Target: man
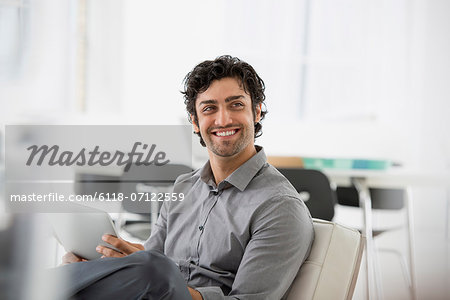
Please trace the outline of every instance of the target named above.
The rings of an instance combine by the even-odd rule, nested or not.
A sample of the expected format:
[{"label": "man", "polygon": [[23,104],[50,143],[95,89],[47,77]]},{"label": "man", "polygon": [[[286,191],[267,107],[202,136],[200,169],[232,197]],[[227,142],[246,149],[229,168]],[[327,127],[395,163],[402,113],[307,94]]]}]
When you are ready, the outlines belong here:
[{"label": "man", "polygon": [[[106,258],[95,261],[76,264],[72,267],[71,273],[83,278],[74,291],[81,297],[106,297],[110,295],[172,299],[185,299],[186,295],[193,299],[282,299],[309,252],[314,235],[311,218],[307,209],[290,183],[273,167],[268,164],[262,147],[253,145],[255,138],[261,134],[261,121],[267,113],[263,107],[264,95],[264,83],[251,66],[239,59],[228,56],[221,56],[214,60],[200,63],[185,77],[185,102],[195,133],[200,136],[200,143],[208,149],[209,160],[204,167],[191,173],[180,176],[175,183],[174,192],[184,194],[185,201],[165,202],[151,236],[143,245],[133,244],[112,236],[105,236],[104,240],[121,251],[119,252],[100,246],[96,249],[106,257],[127,257],[120,259]],[[81,260],[72,254],[67,254],[64,259],[65,264]],[[118,284],[129,287],[125,292]]]}]

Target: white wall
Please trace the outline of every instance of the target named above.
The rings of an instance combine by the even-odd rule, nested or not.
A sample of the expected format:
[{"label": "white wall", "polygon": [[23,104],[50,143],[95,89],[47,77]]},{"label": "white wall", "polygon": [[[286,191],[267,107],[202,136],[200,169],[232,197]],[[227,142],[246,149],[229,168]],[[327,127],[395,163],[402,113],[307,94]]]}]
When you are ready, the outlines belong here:
[{"label": "white wall", "polygon": [[[264,123],[264,133],[258,142],[264,145],[270,154],[388,158],[403,162],[410,166],[429,166],[443,168],[449,160],[449,139],[443,128],[448,128],[447,107],[449,73],[448,62],[449,43],[447,31],[449,25],[445,15],[449,10],[447,0],[378,2],[368,7],[374,10],[365,12],[377,25],[381,21],[395,27],[367,28],[377,39],[370,41],[366,57],[379,59],[366,65],[382,63],[383,67],[373,80],[380,80],[383,89],[378,102],[370,101],[373,113],[368,115],[300,120],[299,87],[302,77],[300,70],[305,58],[298,57],[303,48],[302,29],[306,1],[287,1],[280,3],[273,1],[201,1],[150,2],[138,0],[89,2],[89,10],[87,111],[72,118],[66,116],[74,111],[74,49],[76,45],[75,24],[76,7],[73,1],[62,1],[57,4],[43,0],[32,3],[32,22],[26,68],[21,80],[1,83],[0,96],[1,105],[0,120],[2,124],[14,122],[39,122],[170,124],[187,122],[181,93],[183,76],[198,62],[226,53],[238,56],[251,63],[265,80],[269,113]],[[397,22],[394,15],[379,15],[388,3],[391,10],[402,9],[406,2],[407,10]],[[396,40],[396,36],[408,45],[407,49]],[[353,1],[344,1],[342,7],[352,5]],[[401,37],[405,24],[410,25]],[[396,79],[401,72],[405,73],[404,77]]]},{"label": "white wall", "polygon": [[450,27],[450,2],[445,0],[435,0],[431,1],[421,1],[422,7],[424,14],[422,18],[418,20],[420,26],[416,41],[416,45],[419,49],[415,54],[413,66],[416,78],[414,89],[421,101],[421,108],[420,112],[422,125],[420,135],[422,139],[421,148],[421,160],[424,165],[429,165],[438,169],[450,169],[450,121],[450,37],[449,33]]},{"label": "white wall", "polygon": [[49,121],[58,118],[62,110],[68,108],[71,97],[69,93],[70,89],[71,70],[70,65],[72,52],[71,48],[73,33],[70,23],[69,1],[60,1],[41,0],[31,2],[26,8],[29,12],[30,17],[25,24],[26,28],[21,28],[20,31],[26,30],[23,62],[23,66],[18,75],[0,82],[0,124],[19,122],[38,122],[42,119]]},{"label": "white wall", "polygon": [[[415,2],[416,8],[413,47],[411,54],[411,60],[412,86],[410,95],[412,100],[420,103],[416,121],[420,126],[414,137],[418,142],[419,153],[418,158],[422,167],[437,170],[450,170],[450,135],[449,131],[450,125],[450,37],[448,33],[450,28],[450,2],[445,0],[436,0],[428,1],[423,0]],[[423,188],[416,190],[415,212],[421,212],[416,214],[416,224],[418,228],[444,232],[444,228],[450,224],[446,224],[447,202],[450,195],[444,188]]]}]

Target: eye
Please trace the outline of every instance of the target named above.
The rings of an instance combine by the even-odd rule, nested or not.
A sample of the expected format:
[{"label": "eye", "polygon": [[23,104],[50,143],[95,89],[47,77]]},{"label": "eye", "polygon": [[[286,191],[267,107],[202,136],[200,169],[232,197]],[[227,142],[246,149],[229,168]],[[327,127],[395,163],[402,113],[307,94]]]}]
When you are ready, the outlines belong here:
[{"label": "eye", "polygon": [[244,104],[241,102],[234,102],[232,105],[233,108],[240,108],[244,107]]},{"label": "eye", "polygon": [[203,113],[208,113],[214,110],[216,108],[213,106],[205,106],[202,110]]}]

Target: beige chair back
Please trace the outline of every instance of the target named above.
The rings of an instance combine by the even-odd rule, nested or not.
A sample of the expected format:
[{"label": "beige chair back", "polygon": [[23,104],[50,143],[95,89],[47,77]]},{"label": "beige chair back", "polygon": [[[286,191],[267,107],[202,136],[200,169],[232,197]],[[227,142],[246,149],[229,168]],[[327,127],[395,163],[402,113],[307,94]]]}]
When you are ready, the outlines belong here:
[{"label": "beige chair back", "polygon": [[315,239],[309,256],[302,266],[292,285],[287,300],[314,300],[329,299],[338,300],[351,299],[353,294],[360,267],[364,244],[364,239],[358,230],[351,229],[331,222],[315,219],[314,220]]}]

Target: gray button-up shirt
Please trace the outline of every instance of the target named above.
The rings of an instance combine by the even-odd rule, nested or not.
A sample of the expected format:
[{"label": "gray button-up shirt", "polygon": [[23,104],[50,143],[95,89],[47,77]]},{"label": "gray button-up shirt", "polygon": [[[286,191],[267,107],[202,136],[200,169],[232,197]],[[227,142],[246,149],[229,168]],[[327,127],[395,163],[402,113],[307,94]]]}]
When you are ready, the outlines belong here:
[{"label": "gray button-up shirt", "polygon": [[272,166],[266,162],[266,157],[262,148],[257,146],[258,153],[242,165],[218,185],[215,184],[209,161],[202,169],[180,176],[175,183],[174,193],[184,193],[184,201],[164,202],[158,221],[152,231],[152,235],[144,244],[145,248],[161,251],[178,265],[188,285],[197,289],[205,299],[282,299],[309,253],[314,235],[311,217],[308,210],[291,184]]}]

